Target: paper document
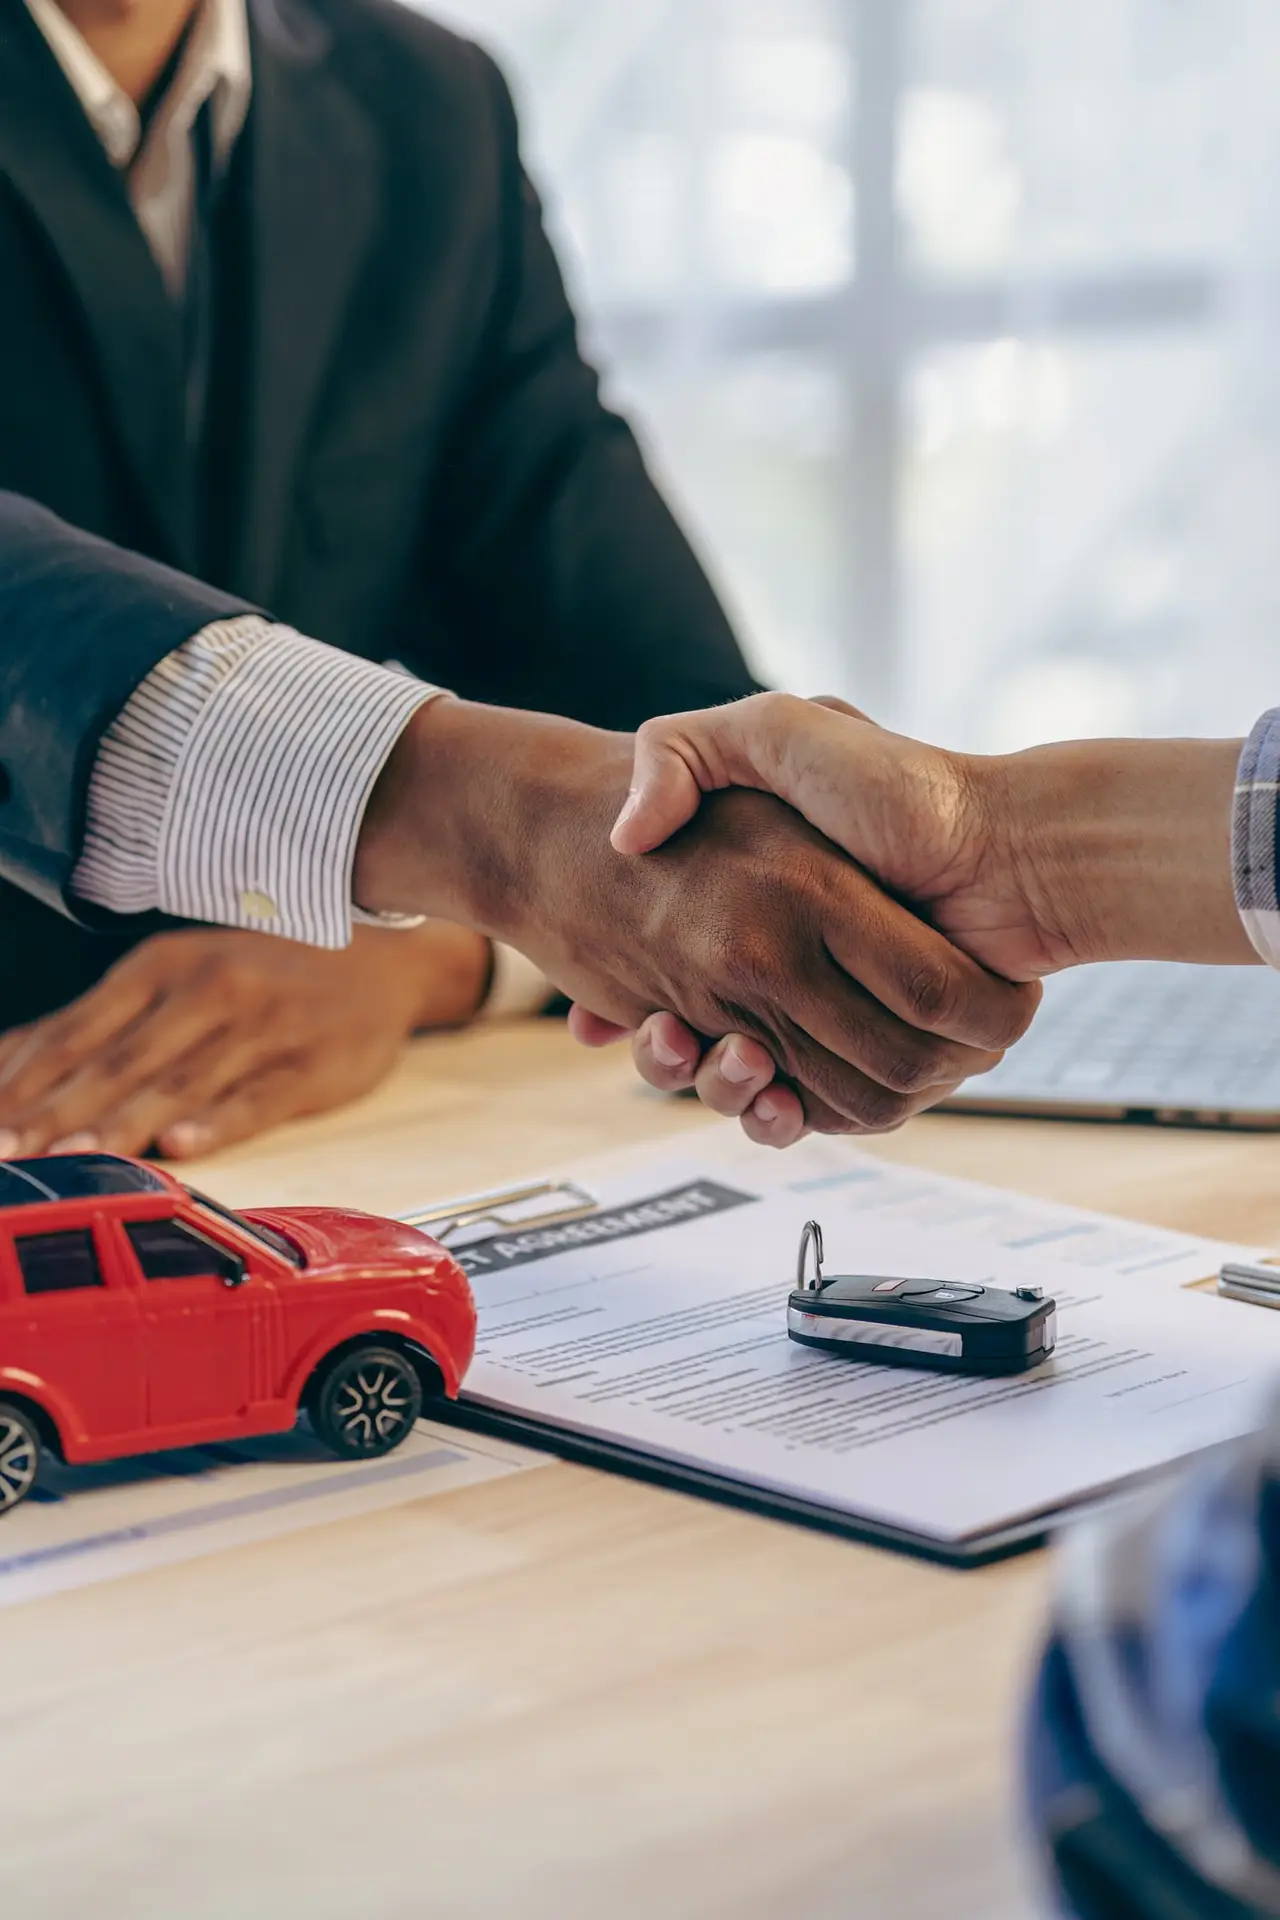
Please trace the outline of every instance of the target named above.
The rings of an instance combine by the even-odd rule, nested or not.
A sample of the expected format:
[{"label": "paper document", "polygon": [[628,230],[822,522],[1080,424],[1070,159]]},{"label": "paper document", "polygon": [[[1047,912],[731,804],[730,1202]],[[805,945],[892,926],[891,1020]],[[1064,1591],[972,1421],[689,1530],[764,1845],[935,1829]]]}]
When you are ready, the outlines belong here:
[{"label": "paper document", "polygon": [[47,1462],[36,1493],[0,1521],[0,1606],[194,1557],[443,1493],[546,1462],[546,1457],[501,1441],[464,1435],[432,1422],[420,1422],[412,1436],[390,1456],[370,1462],[340,1461],[302,1431],[70,1469]]},{"label": "paper document", "polygon": [[[465,1385],[466,1401],[944,1543],[965,1542],[1102,1492],[1247,1429],[1258,1418],[1269,1381],[1280,1376],[1280,1318],[1185,1288],[1216,1270],[1228,1247],[879,1162],[843,1143],[816,1140],[778,1157],[734,1137],[713,1137],[677,1158],[650,1156],[601,1178],[575,1167],[603,1203],[590,1218],[454,1243],[471,1276],[481,1317],[478,1353]],[[802,1223],[812,1215],[825,1227],[828,1274],[856,1271],[1042,1285],[1059,1302],[1056,1355],[1032,1373],[993,1381],[865,1365],[789,1342],[784,1317]]]}]

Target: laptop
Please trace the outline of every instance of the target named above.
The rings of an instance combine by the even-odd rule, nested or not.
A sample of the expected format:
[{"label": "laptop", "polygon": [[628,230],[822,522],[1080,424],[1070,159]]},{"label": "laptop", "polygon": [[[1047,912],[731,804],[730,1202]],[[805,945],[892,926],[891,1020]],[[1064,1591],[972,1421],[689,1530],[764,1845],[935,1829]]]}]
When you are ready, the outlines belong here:
[{"label": "laptop", "polygon": [[1152,962],[1105,963],[1071,970],[1046,980],[1044,1003],[1029,1032],[991,1073],[969,1081],[946,1105],[961,1111],[1059,1118],[1120,1119],[1178,1125],[1280,1130],[1280,979],[1267,967],[1210,967]]}]

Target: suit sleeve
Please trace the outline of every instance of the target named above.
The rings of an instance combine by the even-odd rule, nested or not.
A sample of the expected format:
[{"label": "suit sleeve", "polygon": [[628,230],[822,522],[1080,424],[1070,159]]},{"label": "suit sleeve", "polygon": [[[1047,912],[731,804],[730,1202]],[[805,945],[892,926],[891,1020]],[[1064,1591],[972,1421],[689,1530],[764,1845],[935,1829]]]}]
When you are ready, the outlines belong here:
[{"label": "suit sleeve", "polygon": [[0,492],[0,875],[74,918],[90,921],[94,915],[70,893],[70,881],[82,842],[90,777],[103,734],[157,663],[210,623],[253,610],[245,603],[75,529],[27,499]]},{"label": "suit sleeve", "polygon": [[631,430],[600,398],[597,378],[580,353],[574,319],[534,191],[521,166],[514,110],[505,84],[487,57],[479,53],[501,158],[501,259],[496,295],[470,387],[451,436],[433,521],[430,561],[434,580],[444,580],[448,624],[458,651],[443,677],[475,698],[563,713],[602,726],[630,729],[655,713],[707,706],[758,690],[710,582],[651,479]]}]

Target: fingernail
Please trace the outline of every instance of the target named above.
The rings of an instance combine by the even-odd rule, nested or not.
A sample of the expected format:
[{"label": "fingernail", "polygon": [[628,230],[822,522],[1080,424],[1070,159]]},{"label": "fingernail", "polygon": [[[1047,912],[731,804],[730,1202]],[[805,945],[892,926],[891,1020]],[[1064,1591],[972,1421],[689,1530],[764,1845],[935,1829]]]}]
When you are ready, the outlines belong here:
[{"label": "fingernail", "polygon": [[46,1151],[50,1154],[56,1155],[96,1151],[100,1143],[98,1134],[85,1130],[70,1135],[52,1143]]},{"label": "fingernail", "polygon": [[755,1102],[753,1108],[754,1113],[757,1118],[767,1124],[775,1122],[780,1116],[780,1111],[776,1100],[767,1093],[763,1093]]},{"label": "fingernail", "polygon": [[662,1066],[670,1069],[685,1067],[689,1064],[686,1055],[655,1035],[650,1037],[650,1046],[655,1060]]},{"label": "fingernail", "polygon": [[0,1159],[10,1159],[18,1153],[21,1143],[19,1135],[11,1130],[0,1130]]},{"label": "fingernail", "polygon": [[734,1085],[741,1085],[757,1077],[757,1070],[744,1058],[740,1049],[731,1043],[725,1049],[721,1057],[720,1070],[724,1079]]},{"label": "fingernail", "polygon": [[165,1130],[159,1142],[164,1152],[175,1157],[185,1157],[198,1154],[211,1143],[212,1135],[210,1127],[198,1123],[180,1122]]},{"label": "fingernail", "polygon": [[617,838],[637,810],[640,797],[638,790],[632,788],[618,815],[611,831],[611,842],[616,848]]}]

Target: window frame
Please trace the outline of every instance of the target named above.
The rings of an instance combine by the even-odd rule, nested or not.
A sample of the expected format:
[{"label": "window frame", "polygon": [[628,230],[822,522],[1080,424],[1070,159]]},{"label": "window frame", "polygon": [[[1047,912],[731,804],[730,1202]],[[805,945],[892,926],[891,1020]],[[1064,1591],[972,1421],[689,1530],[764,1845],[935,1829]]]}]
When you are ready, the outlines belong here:
[{"label": "window frame", "polygon": [[[130,1258],[145,1290],[154,1285],[170,1284],[186,1280],[211,1279],[229,1290],[242,1286],[248,1278],[248,1264],[240,1252],[204,1232],[179,1210],[168,1214],[148,1216],[142,1219],[122,1219],[120,1223]],[[197,1272],[174,1274],[149,1274],[144,1266],[143,1255],[134,1239],[135,1232],[158,1228],[175,1229],[191,1241],[207,1247],[215,1260],[222,1264]]]},{"label": "window frame", "polygon": [[[100,1297],[111,1292],[110,1264],[96,1230],[96,1223],[92,1219],[84,1224],[52,1227],[42,1232],[14,1233],[10,1240],[20,1299],[29,1302],[86,1295]],[[23,1246],[32,1242],[48,1242],[72,1237],[82,1238],[87,1244],[97,1278],[93,1282],[68,1286],[30,1287],[22,1255]]]}]

